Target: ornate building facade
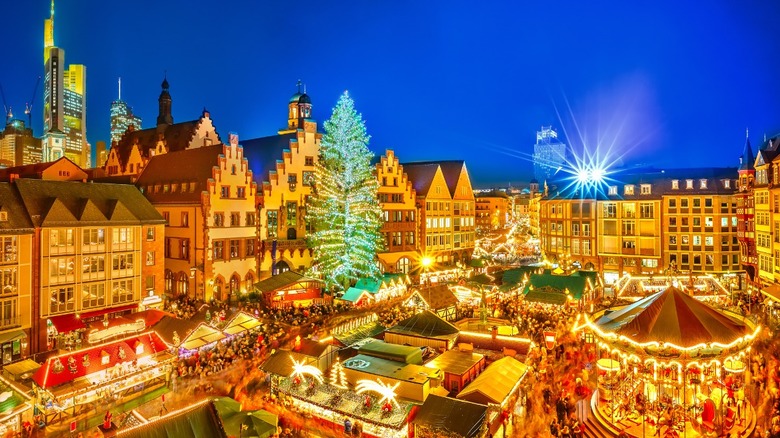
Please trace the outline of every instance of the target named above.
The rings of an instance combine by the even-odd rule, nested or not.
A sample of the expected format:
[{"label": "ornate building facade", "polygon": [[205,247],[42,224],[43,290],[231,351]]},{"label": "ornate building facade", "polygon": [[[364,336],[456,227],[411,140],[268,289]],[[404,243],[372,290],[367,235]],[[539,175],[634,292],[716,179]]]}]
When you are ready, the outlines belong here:
[{"label": "ornate building facade", "polygon": [[380,185],[378,194],[381,207],[383,220],[381,232],[384,237],[385,250],[377,254],[383,271],[393,273],[410,273],[413,266],[419,264],[420,255],[419,250],[418,228],[419,224],[416,205],[417,195],[407,174],[395,155],[393,150],[387,150],[376,165],[376,174]]}]

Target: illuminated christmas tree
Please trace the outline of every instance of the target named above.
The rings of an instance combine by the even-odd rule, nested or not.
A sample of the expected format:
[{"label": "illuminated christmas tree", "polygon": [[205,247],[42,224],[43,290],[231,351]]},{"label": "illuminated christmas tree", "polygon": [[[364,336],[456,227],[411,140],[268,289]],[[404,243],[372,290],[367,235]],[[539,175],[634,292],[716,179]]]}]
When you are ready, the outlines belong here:
[{"label": "illuminated christmas tree", "polygon": [[331,385],[341,389],[347,389],[347,384],[348,384],[344,370],[344,368],[340,361],[341,360],[337,357],[336,361],[331,368],[330,377],[330,383]]},{"label": "illuminated christmas tree", "polygon": [[346,91],[339,100],[330,119],[324,123],[325,131],[321,144],[319,160],[317,164],[312,196],[307,216],[315,231],[309,235],[309,246],[313,249],[316,268],[329,288],[339,286],[345,289],[359,278],[377,278],[380,274],[376,261],[376,253],[383,245],[380,233],[381,211],[377,196],[379,185],[371,164],[373,156],[367,146],[369,138],[361,115],[355,111],[353,101]]}]

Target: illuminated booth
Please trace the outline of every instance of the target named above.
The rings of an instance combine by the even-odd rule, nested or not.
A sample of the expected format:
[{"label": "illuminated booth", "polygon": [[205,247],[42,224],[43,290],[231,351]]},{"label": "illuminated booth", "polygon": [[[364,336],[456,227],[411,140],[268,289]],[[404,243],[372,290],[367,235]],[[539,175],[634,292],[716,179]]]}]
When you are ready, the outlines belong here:
[{"label": "illuminated booth", "polygon": [[615,433],[622,431],[634,436],[658,434],[662,436],[707,436],[724,433],[748,436],[755,427],[755,412],[745,397],[743,373],[747,367],[752,342],[761,330],[749,320],[736,315],[722,313],[674,286],[624,307],[597,313],[574,329],[586,327],[591,330],[602,353],[596,364],[599,375],[598,390],[594,394],[592,403],[596,418]]},{"label": "illuminated booth", "polygon": [[42,367],[32,375],[35,407],[44,415],[46,423],[59,420],[70,415],[77,415],[92,409],[94,403],[107,403],[120,399],[126,400],[135,397],[167,383],[175,356],[168,351],[169,346],[154,331],[48,358]]},{"label": "illuminated booth", "polygon": [[365,278],[358,280],[355,286],[349,288],[339,300],[349,302],[358,307],[366,305],[370,305],[405,295],[407,291],[407,286],[411,283],[408,275],[400,273],[384,273],[380,279]]}]

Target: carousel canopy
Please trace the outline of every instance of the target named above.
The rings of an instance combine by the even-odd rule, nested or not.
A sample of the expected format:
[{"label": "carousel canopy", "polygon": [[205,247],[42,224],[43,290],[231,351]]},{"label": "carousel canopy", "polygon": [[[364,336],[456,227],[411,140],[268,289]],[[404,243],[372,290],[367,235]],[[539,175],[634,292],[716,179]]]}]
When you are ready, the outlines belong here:
[{"label": "carousel canopy", "polygon": [[637,343],[664,342],[685,348],[707,343],[729,344],[740,338],[753,332],[747,325],[724,314],[675,287],[670,287],[665,290],[652,295],[614,312],[604,315],[594,323],[600,330],[624,336]]}]

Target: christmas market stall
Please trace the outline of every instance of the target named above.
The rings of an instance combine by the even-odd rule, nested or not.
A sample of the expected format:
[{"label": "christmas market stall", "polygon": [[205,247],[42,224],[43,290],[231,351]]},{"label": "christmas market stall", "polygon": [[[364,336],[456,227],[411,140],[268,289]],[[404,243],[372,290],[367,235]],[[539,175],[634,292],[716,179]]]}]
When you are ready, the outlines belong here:
[{"label": "christmas market stall", "polygon": [[523,379],[527,373],[528,367],[517,359],[510,357],[504,357],[492,363],[455,397],[459,399],[485,405],[493,408],[488,411],[487,420],[490,436],[514,436],[512,429],[512,419],[518,399],[522,396],[520,387]]},{"label": "christmas market stall", "polygon": [[591,317],[583,316],[575,329],[587,328],[595,337],[601,357],[596,363],[599,373],[599,389],[594,394],[593,402],[596,419],[615,432],[625,430],[633,436],[651,435],[698,436],[721,435],[749,436],[755,427],[755,412],[745,395],[745,370],[749,367],[751,344],[760,331],[750,320],[739,315],[722,312],[700,301],[688,293],[673,286],[623,307],[600,312]]},{"label": "christmas market stall", "polygon": [[451,393],[456,394],[463,388],[476,378],[486,368],[486,359],[484,355],[470,351],[448,350],[424,365],[427,367],[441,370],[443,374],[443,378],[441,385]]},{"label": "christmas market stall", "polygon": [[384,337],[385,341],[389,343],[410,345],[420,347],[429,347],[439,350],[448,350],[453,348],[458,337],[459,329],[433,312],[424,310],[402,321],[396,325],[386,330]]},{"label": "christmas market stall", "polygon": [[222,331],[227,335],[236,335],[254,330],[261,326],[261,322],[253,316],[243,311],[239,311],[234,314],[226,323]]},{"label": "christmas market stall", "polygon": [[324,282],[314,278],[310,278],[292,271],[286,271],[280,274],[272,276],[255,284],[254,289],[263,296],[265,302],[269,307],[276,308],[307,306],[314,304],[328,304],[328,300],[322,293],[325,286]]},{"label": "christmas market stall", "polygon": [[425,286],[413,289],[411,296],[405,301],[405,305],[419,310],[428,310],[436,314],[440,317],[448,321],[453,321],[458,319],[457,308],[459,301],[457,297],[446,284],[438,284],[433,286]]},{"label": "christmas market stall", "polygon": [[45,424],[93,409],[96,404],[102,404],[121,399],[127,400],[166,384],[170,376],[171,364],[175,358],[168,350],[169,346],[158,336],[156,332],[152,331],[108,343],[97,345],[49,358],[32,376],[35,407],[45,418]]},{"label": "christmas market stall", "polygon": [[0,436],[22,436],[18,434],[22,433],[24,423],[28,423],[32,418],[32,401],[29,395],[23,389],[16,386],[11,382],[0,377]]},{"label": "christmas market stall", "polygon": [[384,273],[381,278],[377,279],[364,278],[357,281],[356,285],[349,288],[339,300],[349,302],[358,307],[366,305],[370,305],[390,299],[400,297],[407,293],[407,287],[410,283],[408,275],[399,273]]},{"label": "christmas market stall", "polygon": [[332,337],[342,346],[347,347],[375,339],[385,331],[385,327],[379,322],[376,312],[371,314],[351,319],[350,320],[335,327],[331,331]]},{"label": "christmas market stall", "polygon": [[525,285],[523,292],[526,301],[537,302],[545,304],[577,306],[582,306],[591,302],[595,296],[594,292],[595,290],[594,286],[588,277],[577,273],[566,275],[562,274],[560,275],[551,273],[531,274],[528,281]]}]

